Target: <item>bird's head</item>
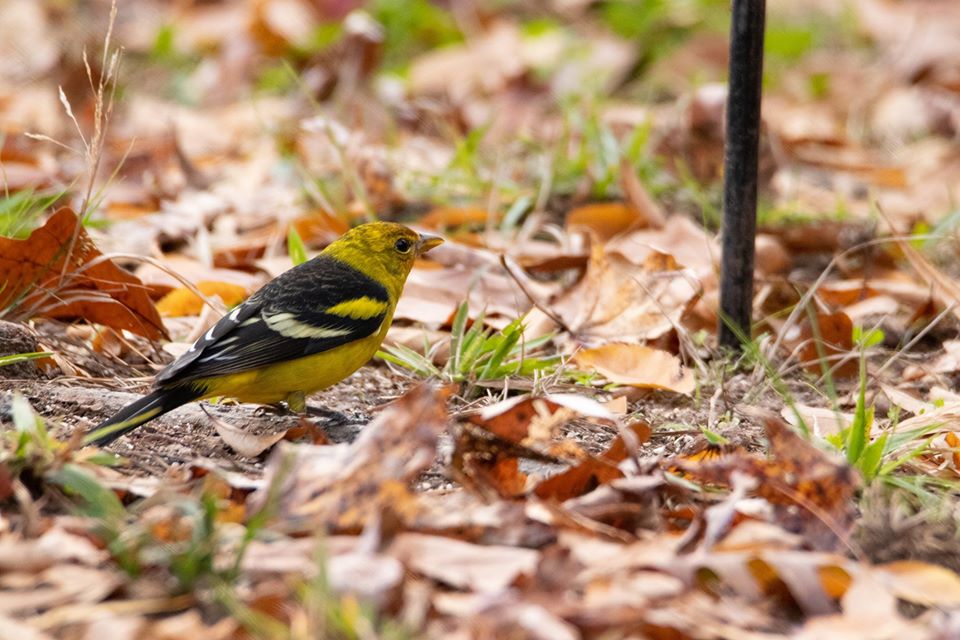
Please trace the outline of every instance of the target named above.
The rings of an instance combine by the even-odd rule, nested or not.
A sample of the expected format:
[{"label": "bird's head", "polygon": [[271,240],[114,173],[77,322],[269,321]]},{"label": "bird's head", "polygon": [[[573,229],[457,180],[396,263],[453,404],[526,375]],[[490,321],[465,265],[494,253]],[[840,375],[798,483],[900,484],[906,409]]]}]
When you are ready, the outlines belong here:
[{"label": "bird's head", "polygon": [[374,222],[357,226],[329,246],[324,252],[334,257],[345,261],[381,281],[390,282],[396,280],[401,288],[416,259],[443,242],[440,237],[417,232],[403,225],[389,222]]}]

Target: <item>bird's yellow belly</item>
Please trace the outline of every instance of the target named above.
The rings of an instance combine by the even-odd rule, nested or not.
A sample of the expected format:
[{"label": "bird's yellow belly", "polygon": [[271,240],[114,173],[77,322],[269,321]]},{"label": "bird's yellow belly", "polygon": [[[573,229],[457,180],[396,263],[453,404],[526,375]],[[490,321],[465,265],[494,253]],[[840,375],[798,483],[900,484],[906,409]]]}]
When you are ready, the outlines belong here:
[{"label": "bird's yellow belly", "polygon": [[290,393],[297,392],[308,394],[324,389],[337,383],[357,370],[375,354],[382,340],[382,335],[376,334],[367,338],[340,346],[325,352],[248,371],[200,381],[206,387],[204,397],[223,396],[232,397],[244,402],[271,404],[285,400]]}]

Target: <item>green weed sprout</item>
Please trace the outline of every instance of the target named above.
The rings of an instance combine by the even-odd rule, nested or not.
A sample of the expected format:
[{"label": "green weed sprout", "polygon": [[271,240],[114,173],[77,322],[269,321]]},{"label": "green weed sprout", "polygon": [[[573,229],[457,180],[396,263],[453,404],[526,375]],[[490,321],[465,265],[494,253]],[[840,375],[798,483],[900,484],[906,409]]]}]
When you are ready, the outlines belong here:
[{"label": "green weed sprout", "polygon": [[438,379],[445,383],[458,383],[471,385],[488,381],[501,380],[514,376],[531,376],[537,373],[550,373],[560,364],[560,355],[532,355],[541,347],[552,339],[553,335],[545,335],[532,340],[523,340],[523,318],[516,319],[500,331],[494,331],[484,326],[484,313],[480,313],[468,328],[468,303],[464,302],[459,305],[452,324],[449,359],[441,369],[433,364],[432,357],[440,345],[426,346],[423,354],[403,345],[388,345],[377,354],[381,359],[407,370],[420,377]]}]

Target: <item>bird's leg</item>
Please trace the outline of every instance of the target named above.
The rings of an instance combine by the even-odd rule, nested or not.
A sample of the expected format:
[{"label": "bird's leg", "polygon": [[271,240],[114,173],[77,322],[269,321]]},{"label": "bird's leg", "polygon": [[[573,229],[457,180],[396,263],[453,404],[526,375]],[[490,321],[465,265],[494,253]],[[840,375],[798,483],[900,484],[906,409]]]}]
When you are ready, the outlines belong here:
[{"label": "bird's leg", "polygon": [[293,391],[288,394],[285,400],[288,409],[293,412],[299,415],[307,415],[306,394],[302,391]]},{"label": "bird's leg", "polygon": [[287,407],[290,411],[302,416],[323,417],[328,423],[337,425],[351,423],[350,419],[342,413],[337,411],[321,407],[308,407],[306,403],[306,396],[304,392],[300,391],[295,391],[288,394],[285,401]]}]

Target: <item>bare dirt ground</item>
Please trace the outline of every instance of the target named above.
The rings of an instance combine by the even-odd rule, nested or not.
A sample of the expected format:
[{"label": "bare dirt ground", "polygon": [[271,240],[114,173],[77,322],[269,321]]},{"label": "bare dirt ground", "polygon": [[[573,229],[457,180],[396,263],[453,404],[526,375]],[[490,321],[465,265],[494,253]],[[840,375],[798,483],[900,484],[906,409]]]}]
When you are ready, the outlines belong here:
[{"label": "bare dirt ground", "polygon": [[[161,476],[167,468],[201,458],[215,460],[226,467],[256,476],[262,473],[263,457],[253,459],[242,457],[225,445],[212,424],[208,414],[255,435],[285,431],[298,425],[301,419],[294,414],[280,415],[255,405],[201,403],[189,404],[158,418],[114,443],[109,449],[129,460],[128,473]],[[76,430],[88,430],[137,398],[139,394],[86,385],[76,381],[70,382],[29,379],[1,379],[0,384],[0,412],[9,411],[9,394],[20,393],[55,426],[54,435],[67,439]],[[311,418],[326,434],[332,442],[346,442],[354,439],[358,431],[382,406],[399,396],[409,385],[410,381],[386,374],[382,367],[366,367],[347,380],[312,398],[308,405],[313,414]],[[323,417],[324,410],[336,411],[339,415]]]}]

